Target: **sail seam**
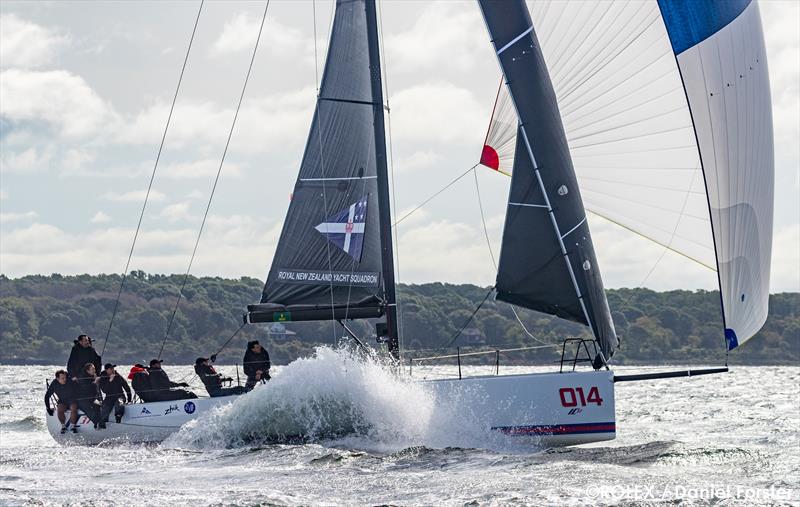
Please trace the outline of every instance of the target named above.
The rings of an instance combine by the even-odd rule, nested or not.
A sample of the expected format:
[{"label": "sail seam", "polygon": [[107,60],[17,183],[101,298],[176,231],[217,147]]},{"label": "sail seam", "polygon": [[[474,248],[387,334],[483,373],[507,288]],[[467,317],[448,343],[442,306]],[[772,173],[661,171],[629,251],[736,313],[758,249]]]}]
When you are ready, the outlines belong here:
[{"label": "sail seam", "polygon": [[512,46],[517,42],[528,34],[533,30],[532,24],[528,29],[524,31],[505,45],[497,51],[497,55],[499,55]]}]

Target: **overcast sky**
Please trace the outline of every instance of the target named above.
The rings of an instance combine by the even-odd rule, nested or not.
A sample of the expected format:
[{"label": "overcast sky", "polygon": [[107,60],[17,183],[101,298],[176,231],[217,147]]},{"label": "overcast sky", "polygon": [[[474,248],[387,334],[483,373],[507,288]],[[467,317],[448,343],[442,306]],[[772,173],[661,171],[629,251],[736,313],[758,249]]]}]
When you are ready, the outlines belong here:
[{"label": "overcast sky", "polygon": [[[122,272],[197,10],[197,2],[4,2],[0,3],[0,273],[14,277],[29,274]],[[385,64],[388,80],[398,217],[477,162],[500,75],[477,5],[472,1],[423,2],[382,0]],[[192,273],[199,275],[266,277],[303,150],[315,100],[315,36],[311,1],[273,1],[245,99]],[[185,271],[238,99],[263,7],[261,2],[206,2],[132,263],[132,269],[169,273]],[[761,1],[772,87],[776,160],[776,205],[771,288],[775,291],[800,290],[800,1]],[[406,282],[444,281],[492,284],[495,274],[484,237],[475,194],[475,181],[470,175],[399,226],[399,280]],[[674,288],[716,288],[716,273],[598,218],[589,218],[606,287],[645,285],[660,290]],[[477,172],[490,235],[497,251],[510,178],[484,170]],[[332,9],[330,0],[316,1],[316,44],[320,73]]]}]

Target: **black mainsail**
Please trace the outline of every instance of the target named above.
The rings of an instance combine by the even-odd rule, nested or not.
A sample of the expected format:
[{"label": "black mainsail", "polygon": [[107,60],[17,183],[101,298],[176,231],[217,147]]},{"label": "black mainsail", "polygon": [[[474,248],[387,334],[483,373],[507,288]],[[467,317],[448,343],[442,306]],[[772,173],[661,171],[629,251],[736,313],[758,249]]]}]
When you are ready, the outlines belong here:
[{"label": "black mainsail", "polygon": [[617,339],[605,294],[553,86],[524,0],[479,0],[519,121],[514,167],[496,285],[498,299],[590,326],[605,359],[610,359],[617,345]]},{"label": "black mainsail", "polygon": [[260,322],[373,318],[386,314],[390,352],[397,354],[396,311],[388,182],[383,117],[384,113],[377,26],[374,0],[337,0],[335,16],[326,63],[313,120],[292,198],[260,303],[248,306],[247,322]]}]

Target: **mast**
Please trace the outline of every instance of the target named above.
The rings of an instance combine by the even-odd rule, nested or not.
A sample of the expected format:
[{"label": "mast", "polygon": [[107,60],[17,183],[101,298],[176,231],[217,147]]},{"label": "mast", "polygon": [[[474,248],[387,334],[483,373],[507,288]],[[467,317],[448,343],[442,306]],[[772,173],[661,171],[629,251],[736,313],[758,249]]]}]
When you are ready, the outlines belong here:
[{"label": "mast", "polygon": [[393,252],[392,230],[390,206],[388,174],[386,158],[384,111],[378,30],[375,0],[365,0],[368,44],[374,119],[375,149],[377,172],[377,182],[379,209],[381,255],[386,307],[385,312],[388,335],[388,345],[389,351],[393,358],[399,359],[399,347]]}]

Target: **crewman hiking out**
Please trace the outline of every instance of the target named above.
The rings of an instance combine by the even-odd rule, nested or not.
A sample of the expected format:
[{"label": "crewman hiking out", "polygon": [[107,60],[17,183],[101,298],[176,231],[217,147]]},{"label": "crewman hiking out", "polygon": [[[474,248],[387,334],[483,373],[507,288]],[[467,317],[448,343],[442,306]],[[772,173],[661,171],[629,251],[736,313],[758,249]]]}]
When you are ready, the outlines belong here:
[{"label": "crewman hiking out", "polygon": [[100,420],[100,406],[102,402],[99,387],[100,378],[96,374],[96,369],[93,363],[86,363],[77,380],[77,404],[81,411],[94,423],[95,427],[106,428],[105,423]]},{"label": "crewman hiking out", "polygon": [[116,365],[109,363],[104,365],[104,372],[100,375],[99,388],[105,396],[100,409],[100,420],[103,427],[108,420],[110,413],[114,410],[115,416],[115,422],[120,423],[125,411],[125,403],[132,401],[132,394],[127,382],[115,370]]},{"label": "crewman hiking out", "polygon": [[[59,370],[55,372],[55,378],[49,385],[44,398],[46,410],[51,417],[54,411],[50,404],[50,401],[53,395],[57,395],[57,415],[58,419],[61,424],[61,433],[64,434],[71,427],[72,433],[77,433],[76,425],[78,413],[77,399],[77,386],[68,376],[67,370]],[[68,408],[70,412],[70,418],[67,423],[65,413]]]}]

